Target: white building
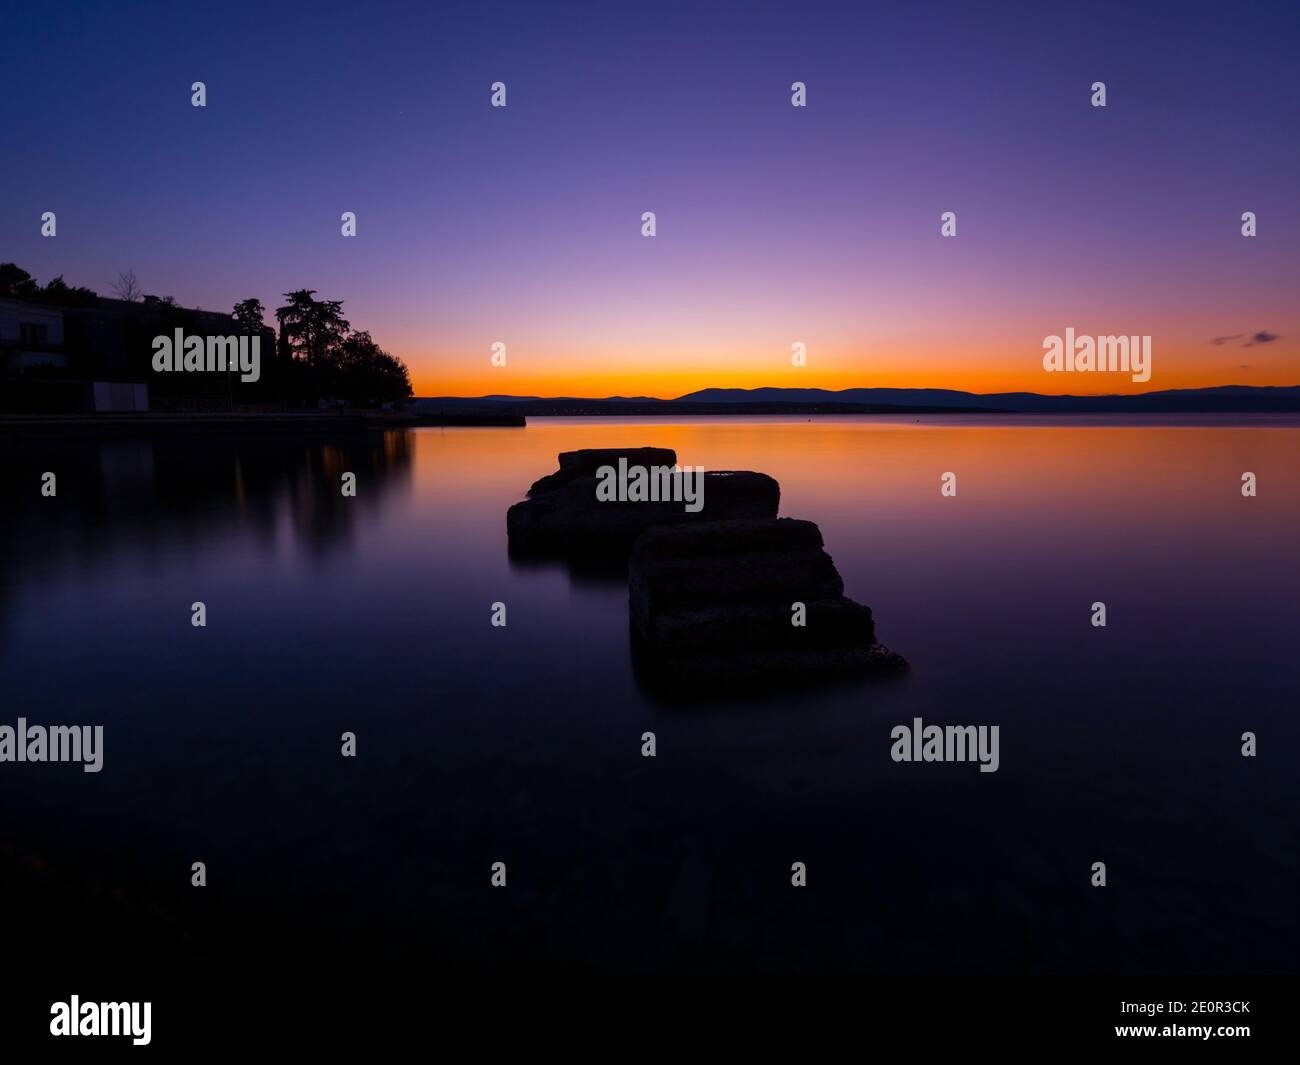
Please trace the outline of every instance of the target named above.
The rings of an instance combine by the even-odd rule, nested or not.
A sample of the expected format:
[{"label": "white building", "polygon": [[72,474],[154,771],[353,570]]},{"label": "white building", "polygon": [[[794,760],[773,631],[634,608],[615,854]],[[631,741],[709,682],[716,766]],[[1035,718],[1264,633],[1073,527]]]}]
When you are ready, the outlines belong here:
[{"label": "white building", "polygon": [[147,383],[93,380],[102,370],[97,361],[70,354],[65,343],[64,308],[34,301],[0,296],[0,409],[110,412],[149,411],[149,392]]},{"label": "white building", "polygon": [[68,358],[63,350],[64,341],[63,312],[61,308],[0,296],[0,348],[6,353],[7,373],[16,375],[34,367],[66,368]]}]

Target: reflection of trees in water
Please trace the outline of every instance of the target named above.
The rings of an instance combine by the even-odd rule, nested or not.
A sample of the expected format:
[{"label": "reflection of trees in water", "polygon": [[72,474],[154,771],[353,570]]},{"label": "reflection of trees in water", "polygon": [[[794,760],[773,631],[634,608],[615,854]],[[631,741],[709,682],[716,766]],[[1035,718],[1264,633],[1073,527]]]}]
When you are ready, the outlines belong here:
[{"label": "reflection of trees in water", "polygon": [[[411,483],[413,442],[405,430],[340,434],[85,440],[14,439],[0,442],[0,625],[13,586],[63,575],[73,566],[94,569],[116,554],[196,554],[233,533],[252,535],[271,548],[287,527],[297,547],[316,557],[350,546],[355,523],[364,510],[376,508]],[[41,497],[41,475],[47,470],[57,475],[57,496]],[[356,474],[357,496],[342,496],[342,474]]]}]

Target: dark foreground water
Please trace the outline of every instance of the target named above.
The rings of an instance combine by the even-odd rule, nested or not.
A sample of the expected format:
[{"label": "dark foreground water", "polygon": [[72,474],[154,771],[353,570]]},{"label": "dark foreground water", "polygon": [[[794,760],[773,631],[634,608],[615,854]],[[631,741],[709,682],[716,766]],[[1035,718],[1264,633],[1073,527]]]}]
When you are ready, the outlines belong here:
[{"label": "dark foreground water", "polygon": [[[0,533],[0,720],[104,725],[105,768],[0,763],[0,883],[7,911],[72,924],[28,929],[34,942],[74,942],[83,951],[270,951],[324,942],[474,969],[520,963],[624,969],[916,972],[1292,971],[1296,969],[1300,593],[1298,421],[966,419],[535,420],[527,429],[456,429],[360,436],[3,444],[6,507]],[[907,679],[704,705],[665,704],[641,688],[630,665],[625,582],[559,565],[521,566],[507,558],[504,510],[569,447],[671,445],[684,463],[767,471],[782,483],[782,514],[818,521],[850,595],[874,608],[880,638],[913,663]],[[890,728],[912,721],[1001,726],[1001,768],[891,762]],[[207,862],[208,888],[189,887],[191,862]],[[58,497],[39,497],[43,470],[58,472]],[[340,758],[341,732],[356,732],[359,757]],[[789,886],[793,861],[807,863],[808,888]],[[657,733],[658,758],[640,757],[644,731]],[[494,861],[507,863],[508,887],[489,886]],[[357,473],[357,498],[340,496],[342,472]],[[1242,498],[1242,472],[1258,475],[1258,497]],[[1258,757],[1241,757],[1242,732],[1257,734]],[[1090,625],[1093,602],[1107,603],[1108,627]],[[957,497],[941,497],[940,476],[957,473]],[[190,625],[192,602],[206,603],[207,627]],[[506,603],[508,626],[489,625],[494,602]],[[1108,886],[1089,884],[1096,861],[1106,862]]]}]

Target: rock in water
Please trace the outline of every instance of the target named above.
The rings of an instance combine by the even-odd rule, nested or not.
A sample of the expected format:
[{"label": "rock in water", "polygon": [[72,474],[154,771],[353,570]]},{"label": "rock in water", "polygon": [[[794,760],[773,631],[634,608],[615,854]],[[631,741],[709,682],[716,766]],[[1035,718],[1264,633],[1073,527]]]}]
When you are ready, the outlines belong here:
[{"label": "rock in water", "polygon": [[[725,521],[651,528],[634,543],[629,566],[630,607],[634,641],[642,663],[652,676],[680,683],[729,686],[747,679],[815,680],[833,676],[900,673],[908,668],[904,660],[877,642],[871,610],[843,596],[843,584],[814,522],[784,518]],[[797,603],[803,604],[803,625],[794,624]]]},{"label": "rock in water", "polygon": [[648,468],[658,466],[674,466],[677,461],[674,449],[650,447],[628,448],[583,449],[559,453],[559,470],[536,481],[526,493],[529,497],[558,488],[579,477],[595,477],[599,468],[606,465],[616,466],[620,458],[626,459],[629,466],[640,465]]},{"label": "rock in water", "polygon": [[[814,523],[777,517],[781,492],[775,479],[757,472],[711,472],[694,481],[659,480],[653,500],[632,489],[629,469],[669,471],[678,465],[674,450],[644,447],[576,450],[559,455],[559,469],[533,483],[526,499],[508,509],[507,524],[512,557],[562,557],[589,565],[604,557],[628,568],[633,645],[639,672],[652,683],[710,689],[781,680],[808,682],[835,676],[897,673],[908,669],[906,661],[877,642],[871,610],[843,596],[843,583]],[[617,492],[609,492],[612,478],[599,476],[604,467],[620,471]]]},{"label": "rock in water", "polygon": [[561,453],[559,470],[533,483],[527,499],[512,506],[507,513],[507,530],[512,551],[566,555],[627,552],[638,536],[650,527],[743,518],[775,518],[779,508],[780,490],[777,481],[763,473],[736,471],[707,472],[702,475],[701,508],[693,511],[685,500],[603,500],[597,497],[598,470],[605,465],[615,469],[622,458],[628,467],[665,468],[676,465],[676,454],[670,449],[632,448],[628,449],[590,449]]}]

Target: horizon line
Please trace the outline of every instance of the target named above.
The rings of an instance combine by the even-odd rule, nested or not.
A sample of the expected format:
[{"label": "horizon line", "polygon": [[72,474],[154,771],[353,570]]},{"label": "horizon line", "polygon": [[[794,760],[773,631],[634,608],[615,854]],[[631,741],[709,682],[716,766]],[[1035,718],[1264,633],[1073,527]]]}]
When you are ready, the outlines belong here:
[{"label": "horizon line", "polygon": [[767,390],[789,392],[820,392],[832,395],[853,391],[868,390],[886,392],[949,392],[977,397],[1030,396],[1053,399],[1069,399],[1131,398],[1172,393],[1190,393],[1229,389],[1275,390],[1300,388],[1298,383],[1287,385],[1256,385],[1233,383],[1192,387],[1155,389],[1141,392],[1103,392],[1095,393],[1077,392],[1053,393],[1024,390],[1011,390],[996,392],[974,392],[970,390],[940,386],[899,386],[859,385],[838,389],[831,389],[815,386],[796,386],[766,385],[747,388],[734,386],[708,386],[668,398],[648,395],[588,395],[550,394],[530,395],[507,393],[458,394],[450,393],[415,395],[413,399],[491,399],[533,401],[575,400],[582,401],[628,400],[635,401],[677,402],[701,392],[720,391],[749,393]]}]

